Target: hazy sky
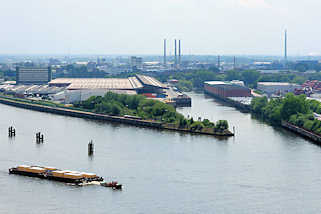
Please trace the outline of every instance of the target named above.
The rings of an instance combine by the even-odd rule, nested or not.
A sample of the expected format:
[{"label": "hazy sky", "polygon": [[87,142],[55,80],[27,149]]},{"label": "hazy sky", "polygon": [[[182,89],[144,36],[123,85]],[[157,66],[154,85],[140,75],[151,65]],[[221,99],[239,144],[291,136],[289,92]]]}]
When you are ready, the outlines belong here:
[{"label": "hazy sky", "polygon": [[163,39],[168,38],[168,53],[172,47],[174,38],[182,39],[183,53],[188,54],[252,54],[281,55],[283,51],[283,29],[288,28],[288,48],[289,55],[321,54],[321,29],[319,23],[321,19],[321,1],[314,0],[160,0],[6,0],[0,0],[0,36],[0,54],[126,54],[162,54]]}]

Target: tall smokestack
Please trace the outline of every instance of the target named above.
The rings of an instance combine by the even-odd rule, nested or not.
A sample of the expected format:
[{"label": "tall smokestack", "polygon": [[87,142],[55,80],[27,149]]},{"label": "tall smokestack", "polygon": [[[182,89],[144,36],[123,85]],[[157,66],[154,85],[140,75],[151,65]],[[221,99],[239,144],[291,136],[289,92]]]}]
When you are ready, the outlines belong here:
[{"label": "tall smokestack", "polygon": [[176,38],[174,43],[175,49],[175,68],[177,65],[177,45]]},{"label": "tall smokestack", "polygon": [[285,37],[284,50],[284,60],[287,61],[287,30],[285,30]]},{"label": "tall smokestack", "polygon": [[179,56],[178,63],[180,67],[181,64],[181,40],[179,40]]},{"label": "tall smokestack", "polygon": [[167,66],[166,55],[166,39],[164,39],[164,66],[166,67]]},{"label": "tall smokestack", "polygon": [[220,69],[220,55],[218,55],[217,60],[217,67],[219,71]]},{"label": "tall smokestack", "polygon": [[236,57],[234,55],[233,64],[233,70],[235,70],[236,66]]}]

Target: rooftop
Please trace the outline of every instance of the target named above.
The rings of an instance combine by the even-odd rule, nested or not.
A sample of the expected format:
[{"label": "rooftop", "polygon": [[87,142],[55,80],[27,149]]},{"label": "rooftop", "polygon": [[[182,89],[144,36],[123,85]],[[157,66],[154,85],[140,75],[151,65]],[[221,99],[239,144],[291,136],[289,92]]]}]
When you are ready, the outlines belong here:
[{"label": "rooftop", "polygon": [[154,78],[149,76],[141,75],[136,75],[137,79],[139,79],[143,85],[151,86],[161,88],[167,88],[166,86]]},{"label": "rooftop", "polygon": [[231,85],[231,84],[244,86],[244,82],[239,80],[233,80],[231,81],[207,81],[204,83],[211,85]]},{"label": "rooftop", "polygon": [[225,85],[228,83],[221,81],[207,81],[204,83],[211,85]]},{"label": "rooftop", "polygon": [[140,88],[144,87],[143,86],[135,77],[132,77],[127,79],[113,78],[60,78],[52,80],[49,84],[50,85],[68,85],[67,89],[73,90],[80,89],[101,89],[122,90],[132,90]]},{"label": "rooftop", "polygon": [[256,84],[260,85],[273,86],[277,86],[281,85],[285,86],[290,85],[297,85],[297,84],[285,82],[259,82]]}]

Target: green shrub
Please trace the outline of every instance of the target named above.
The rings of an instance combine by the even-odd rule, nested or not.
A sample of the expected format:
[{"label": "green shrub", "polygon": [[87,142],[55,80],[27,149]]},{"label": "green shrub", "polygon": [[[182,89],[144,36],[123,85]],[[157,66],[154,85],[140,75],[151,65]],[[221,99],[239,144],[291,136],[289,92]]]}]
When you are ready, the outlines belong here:
[{"label": "green shrub", "polygon": [[313,125],[313,121],[309,120],[305,121],[305,122],[303,127],[307,130],[312,130]]}]

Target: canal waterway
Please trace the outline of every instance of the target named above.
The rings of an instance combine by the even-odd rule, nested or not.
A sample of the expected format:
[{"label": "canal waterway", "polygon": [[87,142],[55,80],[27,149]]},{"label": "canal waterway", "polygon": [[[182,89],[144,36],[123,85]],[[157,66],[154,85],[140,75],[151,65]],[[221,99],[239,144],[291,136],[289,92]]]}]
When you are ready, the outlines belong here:
[{"label": "canal waterway", "polygon": [[[231,127],[235,126],[237,136],[224,139],[143,128],[124,125],[119,125],[26,110],[0,104],[0,213],[136,213],[321,213],[321,148],[313,143],[283,129],[279,130],[251,117],[250,114],[242,113],[232,107],[225,106],[211,98],[204,95],[191,93],[193,107],[177,109],[183,114],[212,120],[227,119]],[[108,180],[116,180],[124,184],[123,191],[116,191],[98,186],[75,187],[62,183],[8,174],[8,168],[20,164],[34,164],[57,167],[65,169],[89,172],[94,172]],[[95,145],[94,157],[88,157],[87,144],[91,139]],[[8,139],[7,128],[12,125],[16,128],[17,134],[16,138]],[[35,134],[39,131],[44,133],[45,143],[36,145]]]}]

